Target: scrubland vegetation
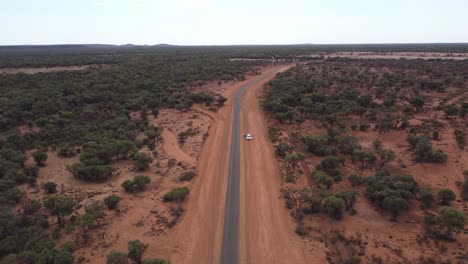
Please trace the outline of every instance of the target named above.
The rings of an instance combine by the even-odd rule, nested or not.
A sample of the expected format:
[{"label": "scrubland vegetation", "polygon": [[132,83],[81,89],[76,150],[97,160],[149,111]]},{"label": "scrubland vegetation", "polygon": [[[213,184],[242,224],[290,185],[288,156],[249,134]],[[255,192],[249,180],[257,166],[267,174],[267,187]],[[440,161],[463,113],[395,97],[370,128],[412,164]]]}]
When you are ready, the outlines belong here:
[{"label": "scrubland vegetation", "polygon": [[[246,73],[253,72],[261,62],[227,61],[219,56],[198,54],[189,52],[184,55],[151,54],[141,55],[131,54],[109,55],[71,54],[52,56],[32,54],[25,56],[8,53],[7,58],[1,60],[1,67],[49,66],[87,64],[107,64],[107,66],[80,71],[67,71],[29,75],[21,74],[0,74],[0,216],[1,220],[0,245],[0,257],[3,263],[74,263],[73,250],[88,246],[94,229],[99,229],[102,221],[111,210],[117,210],[122,197],[113,195],[97,200],[84,208],[74,196],[67,194],[56,182],[44,182],[41,187],[43,195],[32,198],[23,195],[25,189],[30,190],[37,188],[38,172],[48,165],[48,154],[64,158],[79,156],[79,161],[66,168],[80,181],[103,185],[115,175],[115,165],[125,161],[132,162],[134,170],[143,173],[147,171],[158,151],[155,142],[161,141],[162,127],[157,127],[149,123],[148,118],[158,116],[160,110],[170,108],[185,112],[195,103],[220,106],[227,100],[220,95],[207,92],[190,92],[189,87],[198,87],[210,81],[220,82],[243,79]],[[108,263],[128,263],[128,258],[140,264],[144,250],[137,242],[129,242],[129,254],[112,253],[108,257]],[[144,191],[153,180],[145,175],[137,175],[132,179],[124,181],[121,186],[125,191],[134,195]],[[181,203],[189,193],[187,186],[173,189],[163,197],[165,201]],[[183,141],[196,131],[188,131],[178,137]],[[148,259],[142,263],[169,263],[163,260]],[[153,151],[153,155],[139,151],[144,146]],[[57,239],[65,235],[71,244],[65,244]],[[189,181],[193,175],[186,174],[180,181]],[[132,118],[130,113],[138,113],[141,118]],[[138,133],[143,133],[144,139],[137,139]],[[35,165],[27,162],[30,156]]]},{"label": "scrubland vegetation", "polygon": [[[62,264],[89,261],[76,255],[102,238],[98,231],[112,225],[109,215],[120,217],[128,210],[127,202],[140,203],[139,197],[152,192],[151,203],[160,203],[169,208],[170,218],[163,216],[151,221],[168,228],[174,226],[183,212],[184,201],[192,194],[189,183],[195,176],[194,167],[168,157],[165,165],[160,162],[162,135],[168,131],[152,122],[167,110],[188,113],[194,104],[204,104],[208,110],[217,111],[228,99],[220,94],[200,89],[206,84],[245,80],[247,74],[256,74],[259,67],[283,60],[294,60],[302,63],[281,75],[269,84],[263,106],[272,119],[270,135],[283,168],[285,184],[283,191],[287,206],[297,221],[297,234],[310,237],[314,230],[306,219],[325,216],[326,222],[339,223],[351,217],[359,217],[361,204],[368,202],[378,211],[382,219],[396,221],[401,224],[406,214],[421,207],[424,214],[424,238],[439,241],[460,241],[466,223],[465,208],[459,204],[468,199],[468,175],[457,185],[442,187],[420,182],[422,176],[403,170],[414,164],[448,166],[466,146],[466,115],[468,104],[465,96],[468,67],[467,61],[412,61],[327,59],[306,57],[311,52],[363,51],[386,52],[409,51],[446,52],[467,52],[468,48],[463,44],[432,45],[333,45],[197,47],[158,46],[154,47],[72,46],[36,47],[0,47],[0,68],[95,65],[84,70],[29,74],[0,74],[0,259],[2,263],[47,263]],[[365,247],[364,237],[347,235],[335,230],[323,238],[329,246],[329,262],[334,263],[358,263]],[[107,263],[170,263],[163,259],[147,258],[149,245],[139,236],[128,240],[128,252],[112,250],[112,244],[101,244],[95,248],[104,248]],[[54,165],[52,161],[66,161],[67,176],[86,187],[93,186],[106,187],[125,170],[132,172],[131,177],[123,179],[112,192],[74,193],[64,187],[63,181],[55,182],[63,173],[47,169]],[[411,160],[404,159],[394,146],[383,140],[363,143],[362,136],[368,133],[387,135],[398,133]],[[187,126],[174,132],[175,142],[182,147],[195,137],[208,135],[198,127]],[[166,173],[161,169],[163,165],[169,168],[179,167],[174,184],[159,193],[155,191]],[[448,140],[456,145],[458,152],[448,152],[443,143]],[[151,236],[159,236],[163,231],[151,226]],[[154,215],[160,213],[158,208],[147,213]],[[139,220],[129,226],[140,226]]]},{"label": "scrubland vegetation", "polygon": [[[322,60],[300,64],[279,75],[267,85],[262,106],[271,119],[269,134],[283,173],[283,193],[286,203],[297,223],[296,232],[300,235],[314,237],[317,232],[330,239],[329,235],[324,234],[320,212],[335,220],[360,217],[361,203],[369,203],[379,212],[383,221],[398,222],[402,215],[422,208],[421,217],[405,217],[405,221],[420,221],[420,235],[427,241],[432,240],[436,242],[458,240],[462,245],[468,241],[463,231],[466,225],[466,204],[459,201],[466,188],[466,177],[461,174],[467,167],[465,152],[467,124],[466,116],[468,95],[468,61],[414,60],[357,60],[338,58],[330,58]],[[348,239],[346,234],[353,236],[361,228],[348,227],[345,232],[333,237],[333,246],[328,244],[329,251],[328,260],[332,263],[360,263],[364,257],[369,261],[377,261],[377,257],[365,256],[362,237],[353,247],[354,239]],[[425,176],[416,167],[426,166],[447,168],[449,186],[459,186],[453,189],[428,181],[420,182]],[[336,238],[345,244],[340,253],[336,249]],[[458,263],[466,258],[461,251],[459,257],[451,259]],[[434,177],[444,177],[435,173],[425,172]],[[463,188],[459,179],[465,177]],[[396,255],[401,257],[405,247]],[[374,222],[366,222],[370,227]],[[423,256],[423,248],[418,252]]]}]

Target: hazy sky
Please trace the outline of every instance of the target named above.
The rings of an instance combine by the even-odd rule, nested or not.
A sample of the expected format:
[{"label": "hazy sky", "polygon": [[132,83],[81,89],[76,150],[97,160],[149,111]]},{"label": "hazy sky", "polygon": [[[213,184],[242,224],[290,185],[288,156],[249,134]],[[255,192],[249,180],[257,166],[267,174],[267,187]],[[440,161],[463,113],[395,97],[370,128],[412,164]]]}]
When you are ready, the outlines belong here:
[{"label": "hazy sky", "polygon": [[462,0],[306,0],[103,0],[0,0],[0,45],[27,44],[69,44],[73,43],[144,44],[155,44],[162,43],[194,45],[225,44],[282,44],[305,43],[400,43],[423,42],[468,42],[468,0]]}]

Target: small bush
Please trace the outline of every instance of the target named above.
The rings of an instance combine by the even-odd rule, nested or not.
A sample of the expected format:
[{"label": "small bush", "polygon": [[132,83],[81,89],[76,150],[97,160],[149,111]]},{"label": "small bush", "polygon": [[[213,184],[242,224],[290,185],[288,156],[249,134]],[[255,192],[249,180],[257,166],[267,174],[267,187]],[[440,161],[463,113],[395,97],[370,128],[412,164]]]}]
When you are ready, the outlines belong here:
[{"label": "small bush", "polygon": [[137,263],[141,263],[141,261],[143,254],[147,249],[148,248],[148,244],[145,244],[141,242],[138,240],[128,241],[128,258],[130,258],[132,260]]},{"label": "small bush", "polygon": [[153,159],[144,153],[140,152],[137,152],[133,157],[135,168],[140,171],[143,171],[149,168],[149,164],[153,161]]},{"label": "small bush", "polygon": [[295,233],[302,237],[303,237],[307,235],[307,230],[305,226],[303,225],[298,225],[296,228]]},{"label": "small bush", "polygon": [[151,180],[148,176],[138,175],[134,177],[133,180],[128,180],[124,181],[121,185],[127,192],[133,192],[142,191],[145,189],[146,185],[150,183],[152,181]]},{"label": "small bush", "polygon": [[435,201],[435,199],[433,195],[430,190],[426,189],[422,189],[424,190],[421,190],[419,195],[420,197],[420,199],[423,204],[425,208],[429,208],[432,206]]},{"label": "small bush", "polygon": [[170,201],[182,202],[187,197],[189,193],[189,189],[186,187],[175,187],[177,188],[173,188],[172,190],[165,194],[163,198],[164,202],[172,202]]},{"label": "small bush", "polygon": [[46,161],[48,157],[46,153],[45,152],[41,150],[38,150],[34,152],[33,151],[32,156],[35,161],[37,166],[41,167],[45,166],[45,161]]},{"label": "small bush", "polygon": [[322,171],[318,171],[320,170],[313,172],[313,177],[316,185],[318,188],[327,189],[329,189],[333,184],[333,179],[327,175]]},{"label": "small bush", "polygon": [[365,123],[363,123],[359,125],[359,130],[362,131],[367,131],[370,127],[370,125]]},{"label": "small bush", "polygon": [[121,252],[113,251],[112,251],[107,255],[106,260],[106,264],[128,264],[128,258],[126,254]]},{"label": "small bush", "polygon": [[454,192],[452,190],[448,189],[443,189],[438,192],[438,196],[440,200],[441,205],[449,205],[451,201],[455,200],[456,197]]},{"label": "small bush", "polygon": [[116,195],[112,194],[104,198],[104,203],[109,210],[113,210],[117,208],[118,203],[121,201],[121,197],[120,197]]},{"label": "small bush", "polygon": [[191,181],[196,174],[195,172],[191,171],[187,171],[185,172],[184,172],[180,175],[179,180],[180,181]]},{"label": "small bush", "polygon": [[25,167],[24,170],[24,174],[29,177],[37,178],[38,176],[39,171],[39,167],[36,165],[31,165],[33,166]]},{"label": "small bush", "polygon": [[41,186],[44,191],[49,194],[52,194],[57,192],[57,187],[56,183],[52,182],[46,182],[41,185],[43,186]]},{"label": "small bush", "polygon": [[323,203],[323,208],[328,215],[338,220],[342,218],[345,207],[345,202],[343,198],[337,197],[333,195],[326,197]]}]

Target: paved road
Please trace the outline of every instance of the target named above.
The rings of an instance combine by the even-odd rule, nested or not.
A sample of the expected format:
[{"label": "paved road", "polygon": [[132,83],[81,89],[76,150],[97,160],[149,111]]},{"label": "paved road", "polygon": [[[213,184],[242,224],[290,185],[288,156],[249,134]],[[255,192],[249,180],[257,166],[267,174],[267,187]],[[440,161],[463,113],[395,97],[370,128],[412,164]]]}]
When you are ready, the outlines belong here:
[{"label": "paved road", "polygon": [[257,78],[245,84],[236,94],[234,99],[233,110],[232,136],[229,166],[228,184],[227,188],[225,214],[223,230],[223,236],[221,254],[221,264],[237,264],[239,255],[238,253],[239,227],[239,175],[240,165],[239,161],[240,145],[240,140],[243,140],[240,135],[240,123],[241,97],[245,90],[246,90],[253,85],[277,73],[275,71]]}]

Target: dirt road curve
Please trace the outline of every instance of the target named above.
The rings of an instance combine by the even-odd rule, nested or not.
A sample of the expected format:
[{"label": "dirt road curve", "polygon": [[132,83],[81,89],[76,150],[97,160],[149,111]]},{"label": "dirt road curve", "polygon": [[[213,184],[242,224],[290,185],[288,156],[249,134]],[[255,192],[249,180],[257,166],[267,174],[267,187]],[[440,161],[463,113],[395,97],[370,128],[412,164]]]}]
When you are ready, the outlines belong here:
[{"label": "dirt road curve", "polygon": [[[284,67],[275,67],[267,70],[261,75],[230,87],[225,94],[229,99],[225,106],[211,116],[214,120],[197,162],[198,175],[190,187],[190,197],[185,207],[187,209],[178,225],[150,248],[156,250],[159,256],[169,258],[172,263],[202,264],[221,263],[223,238],[224,214],[231,210],[226,208],[226,200],[231,147],[234,100],[238,92],[245,90],[243,96],[239,93],[240,105],[240,135],[236,136],[239,141],[239,166],[237,215],[235,201],[232,213],[225,219],[231,221],[224,230],[229,230],[233,236],[227,238],[231,244],[225,242],[227,254],[223,258],[224,263],[305,263],[302,244],[298,236],[294,234],[294,225],[279,197],[280,182],[279,173],[271,145],[268,139],[267,129],[257,94],[262,86],[274,76],[276,72],[287,69]],[[240,140],[242,133],[247,130],[251,131],[255,138],[250,142]]]}]

